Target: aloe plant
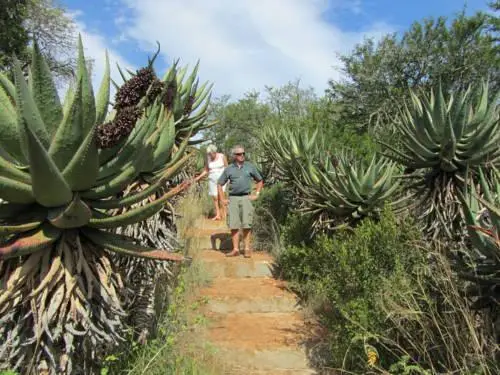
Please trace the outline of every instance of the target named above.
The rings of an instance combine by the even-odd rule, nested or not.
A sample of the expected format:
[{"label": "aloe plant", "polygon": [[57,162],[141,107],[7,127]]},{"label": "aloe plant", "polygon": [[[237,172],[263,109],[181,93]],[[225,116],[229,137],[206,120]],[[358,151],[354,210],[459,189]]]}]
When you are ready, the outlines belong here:
[{"label": "aloe plant", "polygon": [[[137,103],[141,101],[147,102],[157,99],[172,113],[175,126],[176,144],[181,143],[184,139],[193,137],[203,130],[215,125],[217,121],[207,121],[212,88],[213,84],[206,82],[200,85],[198,75],[199,61],[188,75],[188,66],[178,67],[179,60],[175,60],[160,80],[151,65],[136,72],[125,72],[118,66],[121,76],[124,81],[123,88],[116,93],[115,106],[121,107],[130,102]],[[196,141],[190,140],[190,144],[203,142],[203,138]],[[139,94],[134,90],[139,87]],[[130,91],[135,92],[132,96]]]},{"label": "aloe plant", "polygon": [[272,128],[262,136],[262,144],[273,163],[279,179],[287,184],[297,206],[297,210],[313,217],[314,227],[318,229],[334,229],[348,225],[354,225],[362,218],[374,215],[382,208],[385,202],[391,200],[399,185],[398,180],[394,178],[398,172],[396,164],[383,158],[378,158],[374,156],[369,164],[356,159],[353,155],[347,152],[329,150],[326,144],[318,134],[317,130],[308,134],[304,131],[283,129],[277,130]]},{"label": "aloe plant", "polygon": [[405,166],[412,195],[411,201],[415,202],[415,208],[423,221],[425,231],[433,238],[453,238],[463,222],[463,216],[461,206],[458,201],[458,192],[463,189],[466,169],[476,173],[479,167],[496,166],[500,165],[500,140],[498,98],[488,102],[488,85],[484,83],[481,87],[450,94],[444,92],[441,87],[428,93],[424,92],[419,95],[411,91],[411,100],[405,107],[396,126],[400,141],[398,145],[381,142],[387,149],[389,157]]},{"label": "aloe plant", "polygon": [[[198,64],[185,80],[187,68],[178,69],[178,61],[174,62],[160,80],[152,65],[159,50],[146,66],[137,71],[126,74],[118,67],[124,81],[123,85],[117,89],[114,105],[118,117],[127,107],[135,110],[135,106],[150,105],[156,101],[161,102],[171,115],[174,122],[168,139],[174,142],[172,147],[176,151],[176,158],[173,162],[173,173],[166,179],[157,182],[158,168],[132,182],[123,193],[124,197],[136,194],[145,190],[152,192],[148,199],[128,207],[112,210],[113,215],[122,215],[160,197],[168,190],[188,179],[190,166],[195,160],[196,149],[188,145],[199,131],[215,124],[207,121],[212,85],[207,82],[199,87],[197,74]],[[161,301],[165,299],[164,293],[156,293],[157,289],[166,292],[165,284],[174,279],[179,268],[168,263],[147,259],[136,259],[121,257],[114,257],[114,262],[121,271],[125,282],[131,286],[131,297],[126,305],[129,315],[129,321],[133,327],[139,341],[144,342],[156,331],[156,321],[162,305]],[[160,211],[145,220],[126,227],[116,228],[113,232],[130,236],[139,241],[142,245],[169,250],[181,247],[181,243],[177,237],[173,220],[175,213],[172,203],[167,202]],[[115,146],[121,139],[112,135],[121,133],[113,130],[115,124],[111,122],[102,126],[103,144]],[[110,136],[104,137],[107,129]]]},{"label": "aloe plant", "polygon": [[[181,255],[144,246],[135,239],[109,231],[142,221],[160,211],[169,199],[183,189],[185,184],[169,189],[153,200],[113,216],[111,209],[122,210],[144,201],[158,190],[181,166],[188,137],[176,146],[174,114],[158,98],[126,107],[133,116],[132,129],[111,147],[99,150],[97,144],[97,127],[118,117],[122,108],[107,115],[109,99],[109,62],[96,100],[86,66],[81,37],[78,47],[78,67],[75,84],[61,104],[48,67],[35,43],[28,84],[18,63],[14,64],[14,83],[0,73],[0,254],[0,348],[1,362],[12,368],[27,371],[58,373],[91,372],[90,368],[76,367],[98,362],[103,351],[121,342],[126,314],[119,299],[124,285],[109,254],[179,262],[185,258]],[[123,190],[139,179],[148,180],[148,187],[123,197]]]}]

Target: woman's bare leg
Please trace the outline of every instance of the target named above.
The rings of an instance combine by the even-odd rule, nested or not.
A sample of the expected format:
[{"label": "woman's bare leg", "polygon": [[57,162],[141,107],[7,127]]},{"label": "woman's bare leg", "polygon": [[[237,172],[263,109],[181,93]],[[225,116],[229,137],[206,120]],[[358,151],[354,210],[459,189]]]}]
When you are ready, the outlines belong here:
[{"label": "woman's bare leg", "polygon": [[219,201],[217,196],[212,196],[215,208],[215,215],[213,219],[211,220],[219,220],[221,219],[221,215]]},{"label": "woman's bare leg", "polygon": [[227,213],[227,209],[226,207],[220,199],[218,201],[220,209],[220,216],[221,220],[225,220],[226,218]]}]

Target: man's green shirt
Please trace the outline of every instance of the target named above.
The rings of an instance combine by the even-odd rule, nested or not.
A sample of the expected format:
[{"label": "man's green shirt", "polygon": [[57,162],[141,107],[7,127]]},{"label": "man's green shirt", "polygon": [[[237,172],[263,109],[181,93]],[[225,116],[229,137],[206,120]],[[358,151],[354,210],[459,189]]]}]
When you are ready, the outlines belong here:
[{"label": "man's green shirt", "polygon": [[251,193],[252,181],[253,180],[260,182],[263,178],[254,165],[248,162],[244,162],[240,168],[236,163],[233,163],[226,168],[218,180],[218,185],[224,185],[229,180],[229,195],[246,195]]}]

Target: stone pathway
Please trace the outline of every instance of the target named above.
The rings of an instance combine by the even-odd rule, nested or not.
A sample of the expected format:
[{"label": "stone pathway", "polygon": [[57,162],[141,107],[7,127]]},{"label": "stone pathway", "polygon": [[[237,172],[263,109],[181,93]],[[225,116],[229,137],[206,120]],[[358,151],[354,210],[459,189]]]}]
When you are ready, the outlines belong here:
[{"label": "stone pathway", "polygon": [[210,343],[222,357],[227,374],[284,375],[311,375],[317,373],[309,368],[306,354],[301,342],[307,329],[304,319],[293,294],[286,290],[284,283],[273,278],[271,272],[273,260],[270,255],[255,251],[251,259],[240,257],[226,258],[223,251],[212,249],[214,238],[216,248],[229,248],[230,244],[229,234],[224,224],[203,219],[198,221],[197,227],[192,231],[192,235],[198,242],[199,250],[195,255],[204,265],[213,278],[211,285],[200,291],[200,296],[208,301],[202,312],[208,323],[206,329],[201,333],[205,341]]}]

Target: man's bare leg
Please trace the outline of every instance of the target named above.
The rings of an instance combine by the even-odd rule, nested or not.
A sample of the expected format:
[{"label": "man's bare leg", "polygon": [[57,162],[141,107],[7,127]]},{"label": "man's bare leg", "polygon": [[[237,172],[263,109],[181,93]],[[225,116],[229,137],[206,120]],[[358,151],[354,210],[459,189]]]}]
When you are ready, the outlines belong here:
[{"label": "man's bare leg", "polygon": [[246,258],[250,258],[252,254],[252,251],[250,245],[251,229],[243,229],[243,235],[245,250],[244,249],[245,256]]},{"label": "man's bare leg", "polygon": [[227,256],[238,256],[239,254],[239,230],[237,229],[231,229],[231,235],[233,247],[233,249],[229,254],[228,252]]}]

